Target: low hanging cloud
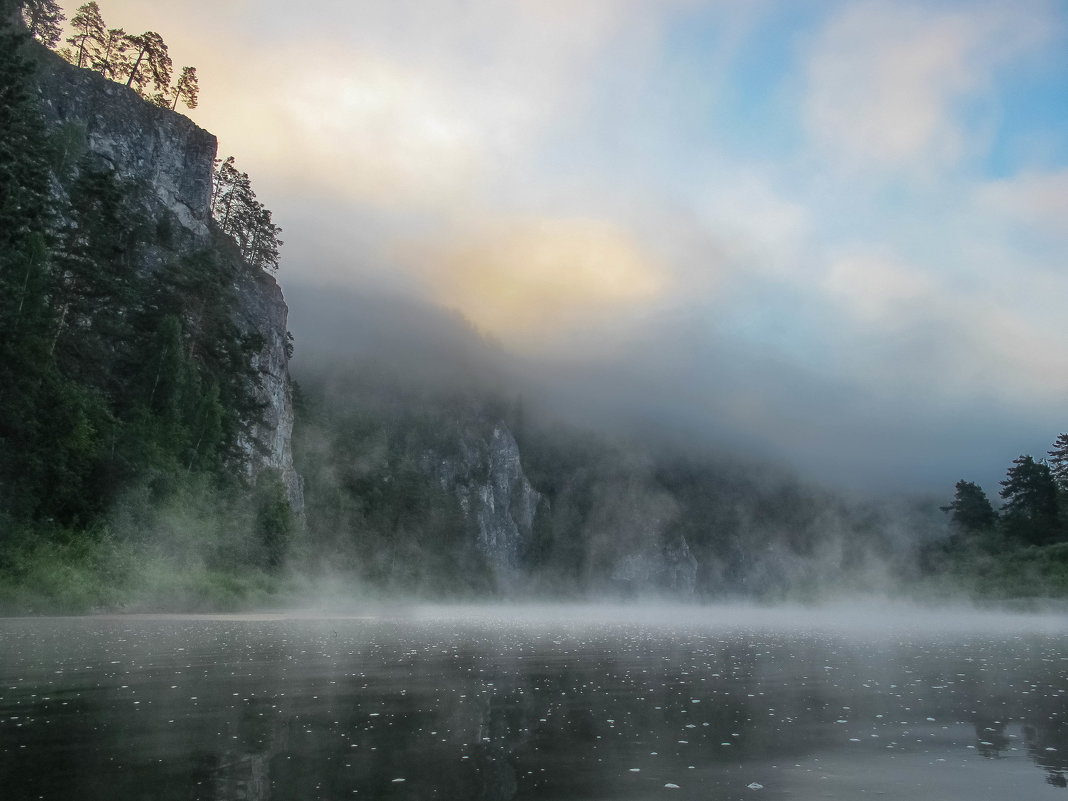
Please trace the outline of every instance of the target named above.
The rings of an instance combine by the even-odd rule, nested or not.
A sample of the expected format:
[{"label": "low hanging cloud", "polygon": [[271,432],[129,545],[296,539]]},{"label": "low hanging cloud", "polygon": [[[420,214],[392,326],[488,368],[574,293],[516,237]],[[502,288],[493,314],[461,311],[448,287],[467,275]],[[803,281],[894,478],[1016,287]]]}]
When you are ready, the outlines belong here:
[{"label": "low hanging cloud", "polygon": [[456,309],[481,330],[511,345],[549,345],[608,316],[617,316],[655,301],[670,287],[666,271],[626,229],[608,220],[573,218],[530,217],[479,223],[449,239],[411,248],[405,260],[423,276],[436,303]]},{"label": "low hanging cloud", "polygon": [[854,248],[834,256],[823,281],[823,287],[843,308],[846,312],[866,324],[871,323],[890,328],[909,324],[911,315],[925,299],[936,294],[940,289],[930,275],[901,263],[891,255],[872,248]]},{"label": "low hanging cloud", "polygon": [[[232,104],[216,112],[216,122],[224,131],[248,143],[243,155],[252,161],[272,164],[270,180],[290,192],[313,192],[379,206],[423,205],[461,194],[477,179],[486,153],[494,148],[485,119],[479,119],[447,83],[393,61],[365,53],[333,51],[328,44],[312,53],[291,50],[283,62],[302,61],[307,71],[274,75],[277,97],[266,105],[257,97],[231,92]],[[492,116],[486,108],[494,99],[485,97],[481,112],[483,118]],[[502,126],[514,125],[503,110],[497,123]]]}]

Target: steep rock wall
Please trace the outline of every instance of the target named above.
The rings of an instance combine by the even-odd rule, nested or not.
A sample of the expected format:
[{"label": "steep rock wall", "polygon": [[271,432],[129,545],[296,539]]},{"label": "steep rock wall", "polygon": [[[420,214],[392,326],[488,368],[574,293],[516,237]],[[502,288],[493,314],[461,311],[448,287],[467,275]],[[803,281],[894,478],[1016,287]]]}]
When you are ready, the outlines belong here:
[{"label": "steep rock wall", "polygon": [[533,487],[523,471],[518,444],[507,427],[499,422],[488,436],[469,435],[461,439],[459,456],[440,459],[428,455],[425,467],[434,474],[442,487],[456,496],[466,519],[474,524],[477,547],[494,570],[502,589],[512,589],[519,577],[523,551],[530,542],[535,518],[548,503]]},{"label": "steep rock wall", "polygon": [[[215,247],[220,236],[211,219],[210,203],[217,139],[186,117],[143,100],[132,90],[88,70],[76,68],[45,48],[38,48],[36,77],[42,113],[62,145],[61,161],[70,168],[86,153],[106,164],[133,192],[141,211],[158,223],[165,223],[169,232],[167,248],[151,244],[144,252],[142,270],[158,269],[168,255]],[[304,509],[301,481],[293,465],[291,443],[294,416],[286,344],[288,310],[278,283],[266,273],[240,269],[234,284],[239,298],[238,323],[245,331],[259,333],[265,344],[252,360],[261,380],[254,393],[265,406],[262,423],[254,432],[263,449],[244,442],[247,470],[250,478],[267,469],[279,470],[292,506],[300,513]]]},{"label": "steep rock wall", "polygon": [[86,150],[107,163],[121,180],[134,186],[144,211],[154,218],[169,217],[178,223],[177,247],[182,251],[210,245],[210,204],[213,164],[217,148],[216,138],[184,116],[155,106],[139,97],[136,92],[86,69],[79,69],[44,49],[37,51],[39,68],[37,74],[42,113],[53,128],[59,132],[67,161],[73,163]]}]

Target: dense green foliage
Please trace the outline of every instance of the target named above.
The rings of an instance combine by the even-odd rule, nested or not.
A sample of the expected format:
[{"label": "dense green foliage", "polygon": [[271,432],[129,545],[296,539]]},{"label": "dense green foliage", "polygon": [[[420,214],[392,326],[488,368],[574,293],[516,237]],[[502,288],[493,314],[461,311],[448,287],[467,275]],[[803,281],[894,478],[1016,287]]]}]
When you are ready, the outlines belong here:
[{"label": "dense green foliage", "polygon": [[[57,607],[108,605],[139,586],[149,554],[158,563],[184,557],[176,576],[189,576],[189,570],[279,569],[295,525],[276,479],[262,477],[254,492],[247,488],[239,468],[261,411],[251,359],[263,342],[237,326],[236,270],[249,270],[220,233],[216,246],[193,251],[175,249],[168,217],[151,218],[136,201],[139,188],[119,180],[111,165],[44,127],[33,94],[26,33],[9,24],[0,28],[0,583],[11,598],[52,598]],[[63,575],[80,584],[76,597],[68,597]],[[189,524],[178,530],[169,523],[180,512]],[[168,584],[158,580],[150,596]]]},{"label": "dense green foliage", "polygon": [[950,514],[950,528],[947,536],[928,544],[919,552],[923,570],[932,584],[964,589],[977,598],[1061,597],[1068,594],[1068,489],[1063,480],[1068,435],[1060,434],[1049,453],[1049,462],[1025,454],[1013,460],[1001,485],[1002,506],[996,512],[982,488],[972,482],[958,481],[953,501],[942,509]]}]

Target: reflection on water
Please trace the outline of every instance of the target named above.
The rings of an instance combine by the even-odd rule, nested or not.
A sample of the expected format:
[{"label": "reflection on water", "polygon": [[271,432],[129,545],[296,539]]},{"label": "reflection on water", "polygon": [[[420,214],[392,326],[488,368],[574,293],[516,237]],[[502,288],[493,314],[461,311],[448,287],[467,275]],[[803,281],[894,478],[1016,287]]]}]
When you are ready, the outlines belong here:
[{"label": "reflection on water", "polygon": [[890,798],[1064,798],[1068,780],[1068,650],[1063,636],[1049,633],[861,636],[856,633],[642,622],[588,623],[439,619],[89,618],[0,621],[0,795],[5,798],[98,799],[438,799],[855,798],[865,793]]}]

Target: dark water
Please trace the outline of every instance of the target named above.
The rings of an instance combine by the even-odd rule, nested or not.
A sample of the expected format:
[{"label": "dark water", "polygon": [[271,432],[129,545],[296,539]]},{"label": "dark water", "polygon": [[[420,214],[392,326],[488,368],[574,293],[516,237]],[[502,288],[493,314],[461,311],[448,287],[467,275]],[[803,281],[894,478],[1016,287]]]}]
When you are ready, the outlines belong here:
[{"label": "dark water", "polygon": [[882,623],[843,629],[819,620],[776,623],[773,613],[749,622],[725,611],[627,621],[627,611],[615,619],[581,612],[548,620],[417,614],[376,618],[108,618],[0,620],[0,798],[7,799],[797,799],[1068,799],[1068,638],[1055,624],[1005,620],[995,633],[951,623],[917,630]]}]

